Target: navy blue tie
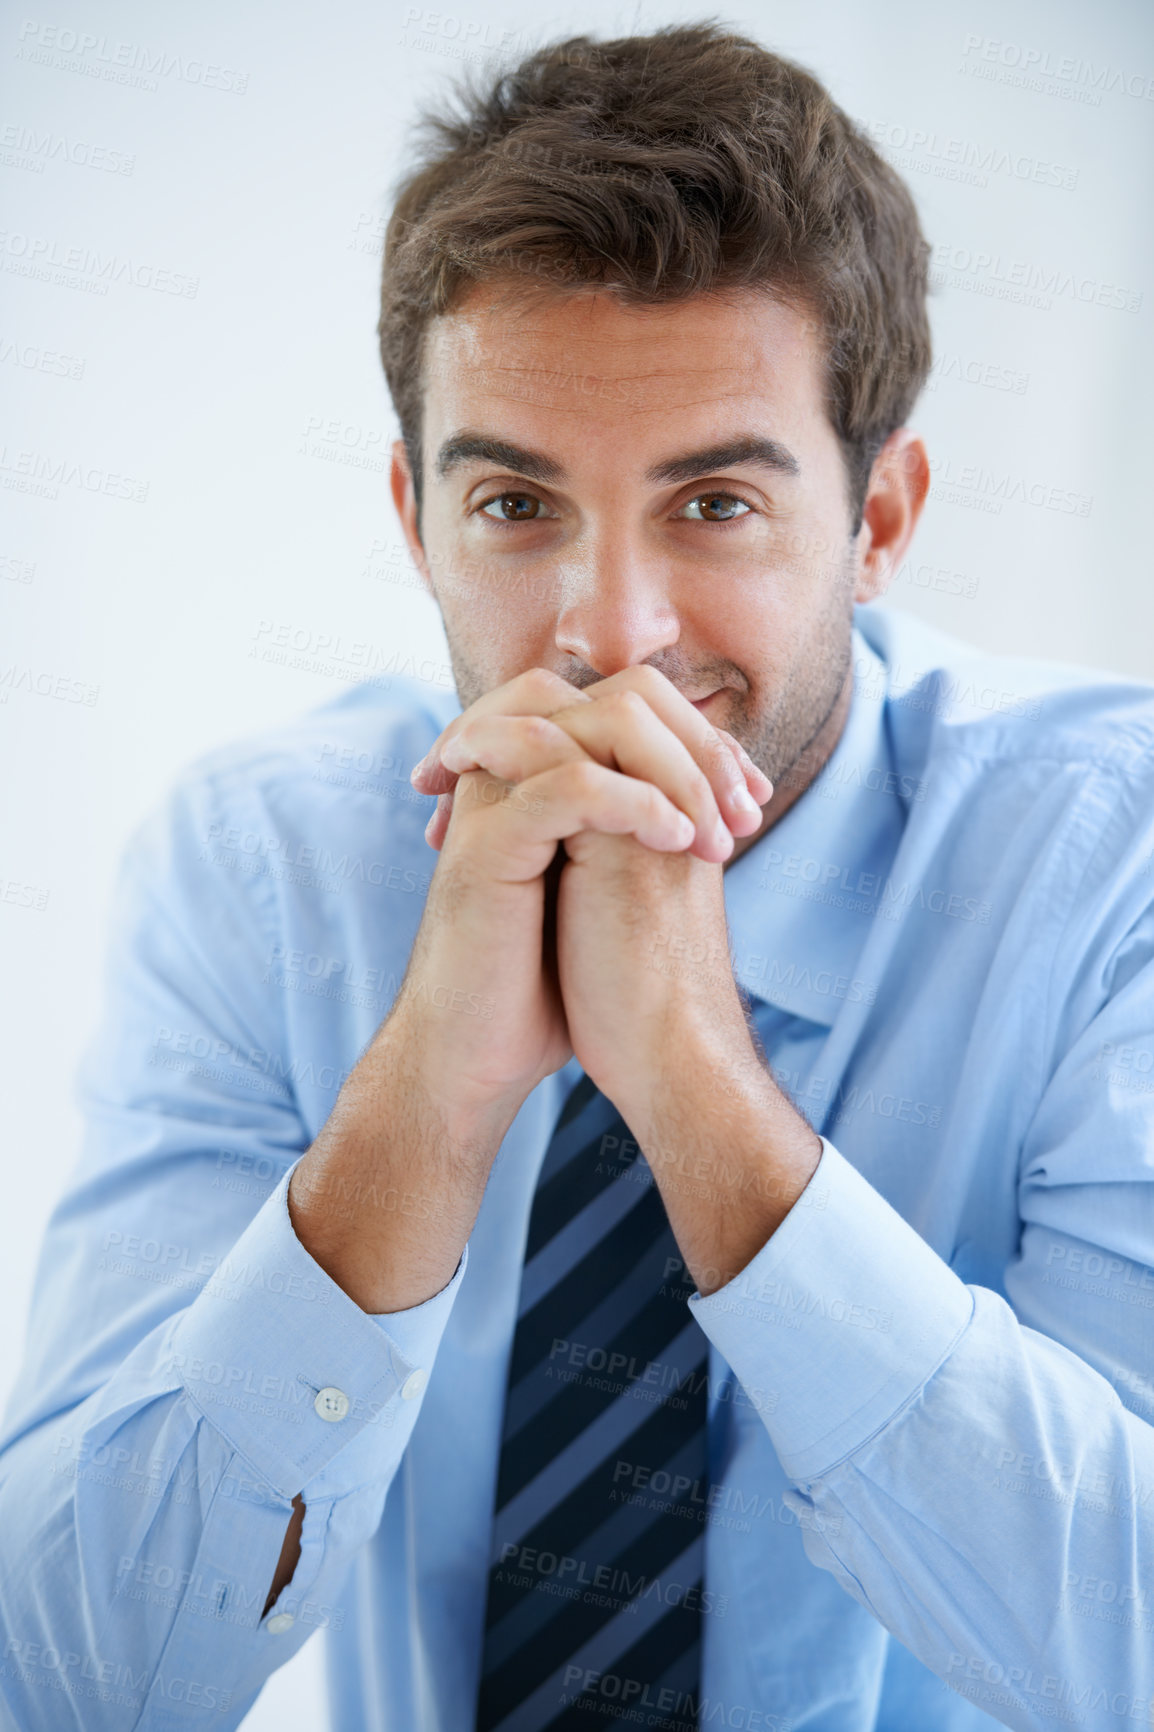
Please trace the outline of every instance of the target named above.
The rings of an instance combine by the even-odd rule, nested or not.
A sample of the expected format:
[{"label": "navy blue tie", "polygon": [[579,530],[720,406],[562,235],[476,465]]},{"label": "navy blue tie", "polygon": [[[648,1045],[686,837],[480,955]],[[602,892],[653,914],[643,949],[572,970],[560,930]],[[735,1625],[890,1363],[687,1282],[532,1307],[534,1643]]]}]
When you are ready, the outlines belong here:
[{"label": "navy blue tie", "polygon": [[692,1290],[651,1171],[619,1113],[583,1076],[565,1102],[542,1165],[530,1217],[502,1432],[476,1732],[581,1732],[620,1718],[664,1732],[697,1732],[703,1580],[708,1342],[685,1304]]}]

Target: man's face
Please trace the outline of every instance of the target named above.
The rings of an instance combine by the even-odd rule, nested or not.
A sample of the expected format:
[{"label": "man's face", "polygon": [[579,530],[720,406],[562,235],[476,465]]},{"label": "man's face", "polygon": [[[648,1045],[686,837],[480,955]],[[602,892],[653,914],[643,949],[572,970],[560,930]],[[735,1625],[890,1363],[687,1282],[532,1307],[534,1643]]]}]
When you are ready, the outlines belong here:
[{"label": "man's face", "polygon": [[868,526],[854,540],[842,453],[824,410],[820,334],[808,314],[754,292],[697,298],[670,306],[626,307],[604,290],[560,291],[481,284],[429,330],[424,379],[422,543],[425,569],[442,613],[462,707],[531,666],[549,667],[579,689],[637,663],[654,665],[715,724],[730,730],[776,783],[831,716],[848,678],[853,603],[878,591],[860,571]]}]

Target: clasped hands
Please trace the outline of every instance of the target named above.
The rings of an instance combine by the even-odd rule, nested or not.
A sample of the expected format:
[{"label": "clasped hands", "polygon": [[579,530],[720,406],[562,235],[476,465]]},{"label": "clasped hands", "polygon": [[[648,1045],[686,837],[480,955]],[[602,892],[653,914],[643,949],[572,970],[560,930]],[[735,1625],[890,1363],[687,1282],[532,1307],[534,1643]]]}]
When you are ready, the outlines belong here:
[{"label": "clasped hands", "polygon": [[[447,726],[411,777],[417,790],[440,797],[426,834],[439,855],[400,988],[388,1015],[345,1082],[329,1120],[293,1174],[288,1204],[297,1236],[335,1282],[373,1315],[405,1309],[441,1291],[457,1267],[506,1132],[532,1090],[573,1056],[622,1115],[649,1162],[683,1256],[702,1293],[713,1292],[749,1263],[806,1187],[821,1157],[820,1139],[775,1086],[750,1027],[729,960],[721,867],[739,836],[752,836],[773,789],[740,748],[654,669],[636,666],[578,692],[556,674],[535,668],[485,695]],[[361,1206],[369,1196],[413,1196],[417,1212]]]},{"label": "clasped hands", "polygon": [[[667,1089],[676,1066],[748,1048],[748,1032],[729,961],[721,868],[739,838],[757,831],[773,787],[731,733],[716,727],[656,669],[643,665],[624,670],[580,691],[547,669],[532,669],[484,695],[448,724],[410,778],[417,791],[440,796],[425,837],[443,855],[433,880],[451,880],[455,893],[439,897],[443,913],[490,888],[492,919],[503,923],[510,952],[528,961],[525,923],[550,919],[543,883],[562,842],[565,856],[556,889],[555,934],[538,933],[543,984],[552,1022],[539,1074],[560,1068],[571,1052],[632,1125],[650,1119],[654,1089]],[[514,1044],[524,1037],[514,1018],[505,1030]],[[495,997],[494,1038],[502,1024],[502,1003]]]}]

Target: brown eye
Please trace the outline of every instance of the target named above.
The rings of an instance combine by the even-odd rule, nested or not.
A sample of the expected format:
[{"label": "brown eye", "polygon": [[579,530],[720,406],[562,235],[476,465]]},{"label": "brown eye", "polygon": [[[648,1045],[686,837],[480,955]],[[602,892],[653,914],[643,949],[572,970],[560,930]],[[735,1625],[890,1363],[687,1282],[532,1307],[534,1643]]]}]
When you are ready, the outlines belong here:
[{"label": "brown eye", "polygon": [[722,493],[712,493],[695,497],[682,508],[682,514],[701,520],[713,522],[731,521],[749,513],[750,509],[743,501],[735,496]]},{"label": "brown eye", "polygon": [[[497,520],[511,522],[532,520],[543,514],[541,501],[535,496],[517,493],[505,493],[488,502],[481,508],[483,513],[497,518]],[[494,511],[492,507],[498,507],[499,511]]]}]

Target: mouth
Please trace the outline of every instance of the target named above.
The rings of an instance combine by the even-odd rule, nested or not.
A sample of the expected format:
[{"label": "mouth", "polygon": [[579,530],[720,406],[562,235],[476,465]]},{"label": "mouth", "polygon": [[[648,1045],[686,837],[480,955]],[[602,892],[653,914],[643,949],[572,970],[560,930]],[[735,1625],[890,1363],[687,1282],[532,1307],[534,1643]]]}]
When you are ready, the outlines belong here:
[{"label": "mouth", "polygon": [[717,688],[712,692],[696,700],[690,700],[695,708],[700,711],[704,712],[709,704],[720,695],[723,688]]}]

